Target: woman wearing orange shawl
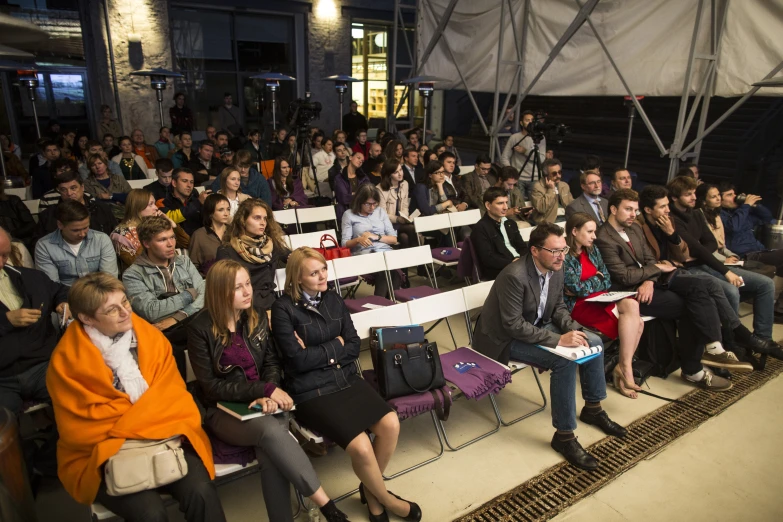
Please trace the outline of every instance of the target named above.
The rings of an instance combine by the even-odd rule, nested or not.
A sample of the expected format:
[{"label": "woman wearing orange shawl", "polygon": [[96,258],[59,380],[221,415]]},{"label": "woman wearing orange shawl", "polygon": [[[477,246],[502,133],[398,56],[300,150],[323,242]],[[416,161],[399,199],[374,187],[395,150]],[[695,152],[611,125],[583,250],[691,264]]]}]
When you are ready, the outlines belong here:
[{"label": "woman wearing orange shawl", "polygon": [[[106,273],[91,273],[77,281],[69,292],[69,304],[75,321],[70,325],[52,355],[47,376],[47,386],[51,395],[60,438],[58,444],[58,474],[66,490],[78,503],[89,504],[96,501],[126,520],[167,520],[166,511],[159,493],[164,490],[176,499],[188,522],[219,522],[225,519],[217,492],[211,480],[215,475],[209,439],[201,427],[201,416],[177,369],[169,343],[159,330],[132,313],[121,282]],[[161,440],[182,434],[188,472],[185,477],[158,490],[148,490],[122,496],[108,496],[103,478],[103,464],[118,452],[126,439]]]}]

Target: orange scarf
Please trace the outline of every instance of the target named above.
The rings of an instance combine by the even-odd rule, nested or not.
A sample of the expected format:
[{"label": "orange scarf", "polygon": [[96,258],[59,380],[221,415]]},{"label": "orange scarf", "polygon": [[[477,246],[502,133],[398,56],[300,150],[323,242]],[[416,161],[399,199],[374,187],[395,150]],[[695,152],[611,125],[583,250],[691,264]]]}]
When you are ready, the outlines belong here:
[{"label": "orange scarf", "polygon": [[126,439],[149,439],[158,440],[181,434],[185,436],[202,460],[210,475],[214,479],[214,466],[211,447],[208,437],[201,427],[201,416],[177,369],[170,344],[160,331],[133,313],[132,321],[138,344],[138,364],[150,388],[132,405],[127,394],[114,388],[112,372],[78,321],[72,323],[53,352],[47,375],[47,387],[51,396],[60,437],[57,452],[59,478],[70,495],[81,504],[93,503],[102,479],[102,465],[119,450]]}]

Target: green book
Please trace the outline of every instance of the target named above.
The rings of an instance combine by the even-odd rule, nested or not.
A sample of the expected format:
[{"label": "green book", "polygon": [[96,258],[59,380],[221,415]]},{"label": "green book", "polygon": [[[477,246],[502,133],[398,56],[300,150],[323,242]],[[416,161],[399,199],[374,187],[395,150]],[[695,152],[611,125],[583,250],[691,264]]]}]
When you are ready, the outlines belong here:
[{"label": "green book", "polygon": [[[249,408],[246,403],[221,401],[217,403],[217,408],[242,421],[250,420],[251,419],[268,415],[262,412],[261,409]],[[278,408],[272,415],[276,414],[283,413],[282,409]],[[291,409],[295,411],[295,407]]]}]

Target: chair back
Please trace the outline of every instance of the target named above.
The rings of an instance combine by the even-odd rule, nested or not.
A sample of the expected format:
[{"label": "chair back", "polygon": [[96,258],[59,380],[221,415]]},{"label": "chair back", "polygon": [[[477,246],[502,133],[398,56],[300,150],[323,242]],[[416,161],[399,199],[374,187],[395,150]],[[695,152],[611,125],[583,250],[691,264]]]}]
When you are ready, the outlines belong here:
[{"label": "chair back", "polygon": [[[281,210],[273,211],[274,218],[279,224],[284,225],[297,225],[297,215],[295,209],[287,209],[285,210]],[[297,228],[298,231],[298,225]]]},{"label": "chair back", "polygon": [[430,216],[419,216],[414,219],[414,226],[417,233],[429,232],[435,230],[448,229],[451,227],[448,214],[438,214]]},{"label": "chair back", "polygon": [[283,240],[286,246],[290,249],[291,249],[291,240],[289,235],[284,235],[283,238]]},{"label": "chair back", "polygon": [[403,326],[412,324],[409,313],[407,304],[397,304],[377,309],[369,310],[351,314],[351,318],[357,332],[361,339],[367,339],[370,335],[370,330],[372,327],[387,326]]},{"label": "chair back", "polygon": [[403,269],[414,266],[425,265],[432,265],[433,260],[430,247],[426,246],[419,246],[410,248],[383,252],[386,263],[386,269],[389,270]]},{"label": "chair back", "polygon": [[463,226],[469,226],[478,222],[482,218],[479,209],[472,209],[461,212],[448,213],[447,215],[450,223],[450,227],[453,229],[459,228]]},{"label": "chair back", "polygon": [[532,227],[520,229],[520,234],[523,239],[526,243],[529,242],[532,232],[536,227],[534,226]]},{"label": "chair back", "polygon": [[335,223],[335,229],[338,228],[337,220],[334,206],[332,205],[318,207],[300,208],[295,209],[298,222],[301,224],[306,223],[316,223],[330,221]]},{"label": "chair back", "polygon": [[33,216],[39,214],[39,210],[40,200],[38,199],[35,199],[31,200],[24,200],[23,202]]},{"label": "chair back", "polygon": [[481,282],[477,284],[462,288],[463,297],[465,306],[468,311],[478,308],[483,307],[487,297],[495,281],[487,281],[485,282]]},{"label": "chair back", "polygon": [[129,186],[133,189],[141,189],[143,188],[150,183],[149,179],[138,179],[136,180],[128,180],[128,182]]},{"label": "chair back", "polygon": [[475,277],[477,283],[481,281],[480,269],[476,253],[469,236],[467,236],[463,242],[459,261],[457,267],[457,276],[463,278],[467,279],[469,284],[471,280]]},{"label": "chair back", "polygon": [[465,310],[465,300],[460,289],[412,300],[406,303],[412,324],[421,324],[446,318],[458,314],[464,314]]},{"label": "chair back", "polygon": [[328,230],[306,233],[290,235],[292,250],[304,246],[314,248],[320,248],[320,240],[323,235],[332,235],[338,242],[340,238],[337,234],[335,229],[328,229]]},{"label": "chair back", "polygon": [[335,273],[338,279],[342,279],[361,276],[365,274],[369,274],[386,271],[386,263],[382,252],[377,252],[373,253],[344,258],[340,258],[333,260]]}]

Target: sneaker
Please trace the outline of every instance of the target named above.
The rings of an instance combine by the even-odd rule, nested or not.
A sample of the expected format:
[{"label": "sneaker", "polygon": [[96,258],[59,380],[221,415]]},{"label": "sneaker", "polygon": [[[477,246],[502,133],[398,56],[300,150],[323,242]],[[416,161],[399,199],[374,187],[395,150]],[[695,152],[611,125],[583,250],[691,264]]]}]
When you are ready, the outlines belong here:
[{"label": "sneaker", "polygon": [[705,368],[704,374],[701,380],[697,381],[688,378],[685,374],[681,374],[681,378],[687,383],[694,384],[703,389],[709,391],[717,392],[726,391],[732,388],[733,384],[728,380],[717,376]]},{"label": "sneaker", "polygon": [[733,371],[744,373],[753,371],[753,367],[748,361],[740,361],[735,354],[729,351],[725,351],[719,354],[711,354],[705,351],[701,358],[701,363],[708,366],[727,369]]}]

